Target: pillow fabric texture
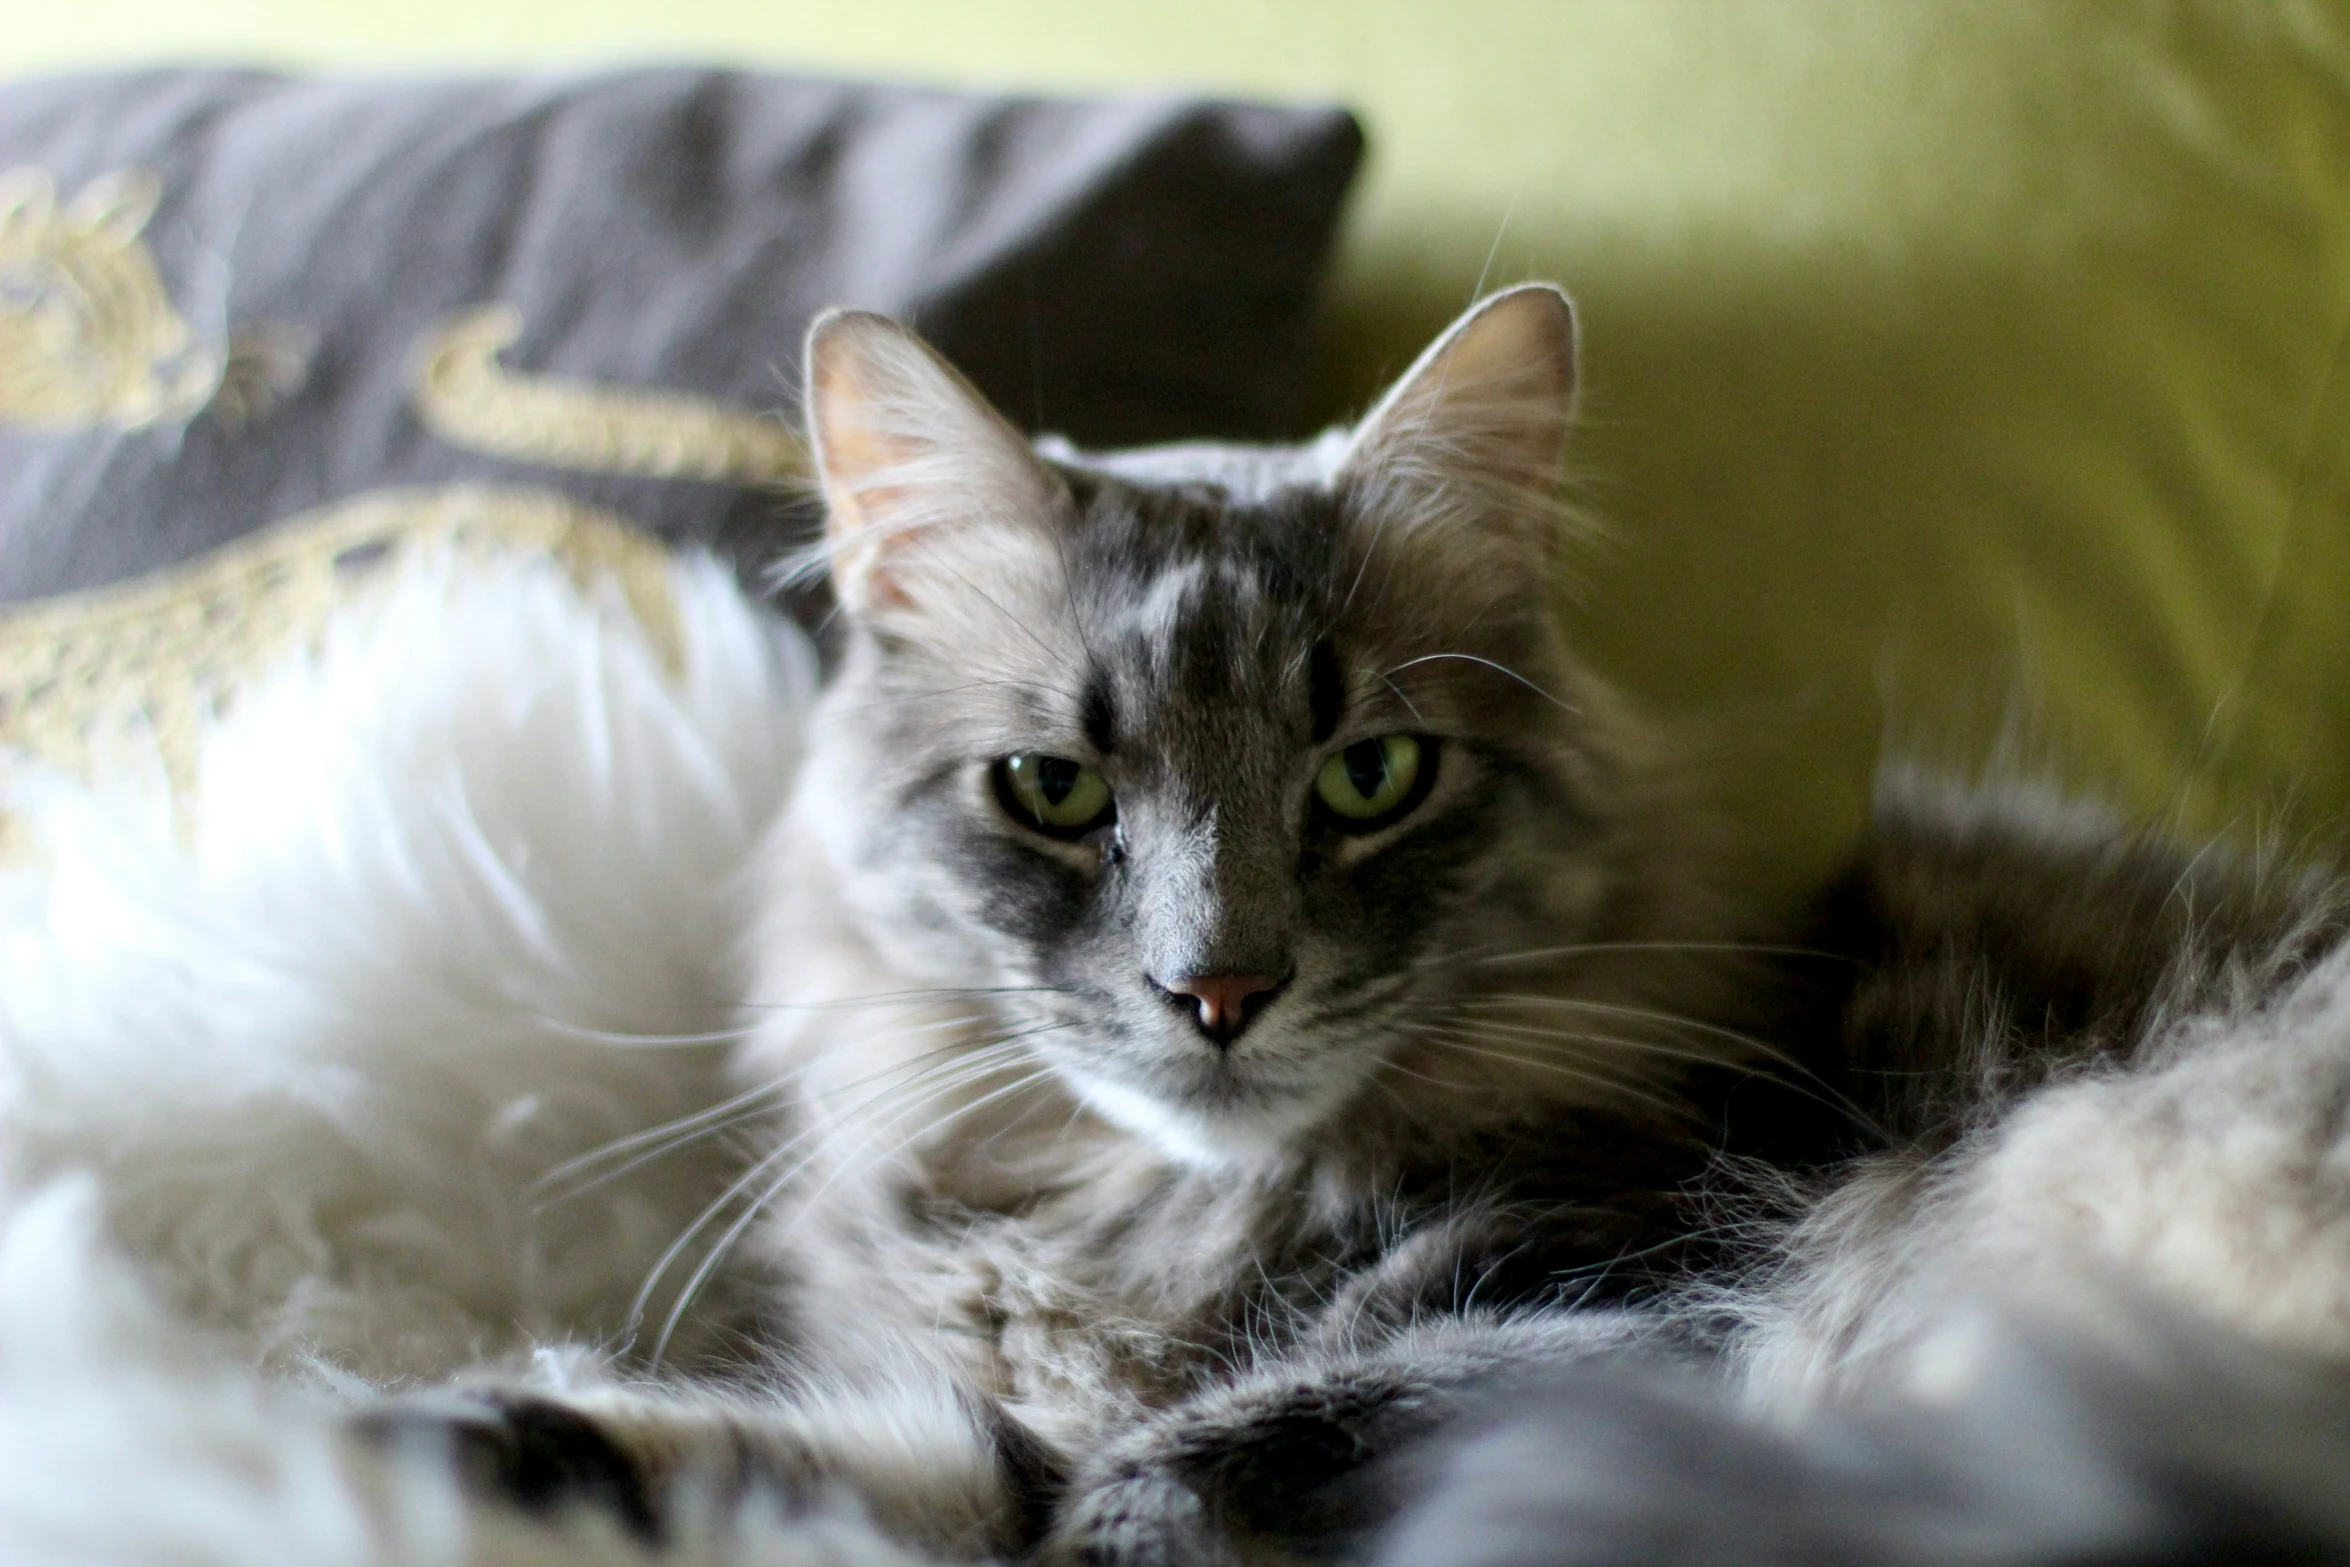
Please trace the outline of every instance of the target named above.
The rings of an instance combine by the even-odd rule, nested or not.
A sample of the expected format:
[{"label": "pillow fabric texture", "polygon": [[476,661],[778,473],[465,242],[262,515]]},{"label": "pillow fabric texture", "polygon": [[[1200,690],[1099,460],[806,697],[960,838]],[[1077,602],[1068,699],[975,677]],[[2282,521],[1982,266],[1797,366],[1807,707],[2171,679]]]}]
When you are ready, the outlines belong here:
[{"label": "pillow fabric texture", "polygon": [[1009,98],[684,68],[556,79],[306,80],[238,70],[170,70],[12,84],[0,109],[0,600],[92,587],[185,559],[267,524],[398,485],[529,484],[764,567],[807,526],[803,454],[791,424],[803,330],[825,305],[861,305],[911,320],[1013,416],[1096,445],[1284,429],[1301,372],[1302,327],[1362,140],[1346,112],[1156,97],[1106,103]]}]

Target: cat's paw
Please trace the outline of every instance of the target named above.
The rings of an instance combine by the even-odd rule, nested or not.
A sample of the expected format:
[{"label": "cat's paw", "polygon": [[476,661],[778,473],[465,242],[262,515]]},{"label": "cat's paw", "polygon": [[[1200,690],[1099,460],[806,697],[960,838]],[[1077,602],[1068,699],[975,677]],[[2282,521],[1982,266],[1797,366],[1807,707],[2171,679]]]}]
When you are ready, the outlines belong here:
[{"label": "cat's paw", "polygon": [[555,1400],[525,1392],[502,1390],[450,1390],[389,1402],[356,1417],[361,1436],[394,1449],[437,1451],[453,1464],[467,1491],[483,1501],[508,1505],[543,1518],[579,1510],[598,1510],[645,1544],[659,1544],[664,1532],[654,1485],[644,1466],[589,1415]]},{"label": "cat's paw", "polygon": [[[456,1388],[389,1401],[362,1417],[360,1428],[384,1446],[451,1463],[473,1496],[541,1518],[604,1518],[645,1544],[690,1543],[709,1531],[782,1529],[788,1538],[840,1528],[950,1560],[998,1559],[1021,1554],[1041,1533],[1061,1486],[1062,1460],[992,1405],[940,1382],[800,1399],[710,1389],[595,1386],[558,1396],[515,1387]],[[892,1559],[879,1549],[855,1559]]]},{"label": "cat's paw", "polygon": [[1056,1567],[1236,1567],[1237,1563],[1328,1559],[1380,1516],[1376,1498],[1365,1496],[1365,1476],[1385,1450],[1425,1429],[1444,1400],[1434,1389],[1381,1367],[1351,1363],[1306,1367],[1215,1391],[1144,1423],[1111,1445],[1080,1479],[1053,1530],[1042,1560]]},{"label": "cat's paw", "polygon": [[1138,1473],[1092,1487],[1071,1501],[1035,1558],[1036,1567],[1237,1567],[1240,1558],[1221,1537],[1197,1492],[1164,1474]]}]

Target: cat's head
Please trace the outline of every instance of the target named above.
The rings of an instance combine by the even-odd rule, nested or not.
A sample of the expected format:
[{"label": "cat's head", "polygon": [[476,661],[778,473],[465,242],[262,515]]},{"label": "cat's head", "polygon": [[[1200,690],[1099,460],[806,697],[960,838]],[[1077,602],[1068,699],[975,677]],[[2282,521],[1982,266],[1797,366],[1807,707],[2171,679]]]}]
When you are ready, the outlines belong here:
[{"label": "cat's head", "polygon": [[824,836],[854,917],[897,967],[925,984],[993,989],[999,1020],[1097,1111],[1196,1161],[1262,1157],[1328,1123],[1458,1004],[1466,961],[1591,933],[1616,889],[1619,759],[1603,696],[1567,658],[1551,614],[1575,369],[1574,317],[1558,290],[1532,285],[1490,297],[1449,329],[1356,427],[1297,448],[1173,447],[1099,456],[1025,440],[910,330],[870,313],[832,313],[811,331],[808,416],[828,512],[827,558],[847,630],[842,663],[822,711],[799,818]]}]

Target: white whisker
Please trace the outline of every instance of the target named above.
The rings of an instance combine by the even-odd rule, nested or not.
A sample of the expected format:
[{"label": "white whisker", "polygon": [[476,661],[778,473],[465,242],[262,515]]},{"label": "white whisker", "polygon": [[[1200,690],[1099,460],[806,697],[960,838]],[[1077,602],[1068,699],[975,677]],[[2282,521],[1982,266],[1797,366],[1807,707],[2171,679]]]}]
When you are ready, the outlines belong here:
[{"label": "white whisker", "polygon": [[[1676,1117],[1686,1114],[1687,1107],[1671,1099],[1647,1092],[1633,1083],[1589,1068],[1500,1049],[1487,1049],[1475,1042],[1480,1036],[1472,1035],[1455,1037],[1431,1029],[1419,1037],[1438,1047],[1533,1070],[1544,1071],[1565,1079],[1589,1084],[1610,1094],[1634,1100]],[[1499,1039],[1489,1041],[1497,1045],[1508,1042]]]},{"label": "white whisker", "polygon": [[1449,651],[1423,655],[1409,660],[1381,673],[1381,678],[1386,679],[1422,664],[1443,660],[1460,660],[1488,668],[1518,683],[1570,716],[1581,716],[1580,711],[1526,676],[1494,660],[1463,652]]},{"label": "white whisker", "polygon": [[[662,1253],[632,1302],[626,1320],[632,1334],[640,1326],[654,1291],[696,1237],[708,1227],[721,1213],[798,1148],[820,1135],[826,1128],[818,1124],[801,1130],[758,1159],[700,1212]],[[927,1077],[968,1063],[968,1059],[1004,1049],[1004,1042],[995,1042],[920,1071],[909,1082],[887,1086],[848,1111],[851,1115],[922,1082]],[[679,1314],[673,1310],[670,1328],[665,1330],[661,1342],[665,1346]],[[788,1180],[804,1163],[783,1177]],[[655,1349],[654,1359],[657,1364],[661,1350]]]},{"label": "white whisker", "polygon": [[[533,1213],[570,1202],[633,1170],[693,1142],[767,1112],[767,1102],[788,1090],[787,1082],[771,1082],[749,1089],[717,1104],[606,1143],[565,1160],[545,1171],[528,1186],[527,1192],[543,1199],[534,1205]],[[598,1173],[566,1190],[554,1191],[564,1181],[591,1171]],[[621,1161],[611,1169],[597,1168],[616,1160]]]},{"label": "white whisker", "polygon": [[695,1047],[731,1043],[746,1037],[752,1030],[748,1027],[675,1034],[645,1034],[594,1029],[542,1014],[532,1020],[541,1027],[560,1036],[588,1042],[622,1047],[643,1048]]},{"label": "white whisker", "polygon": [[1416,972],[1448,967],[1516,963],[1568,957],[1650,953],[1660,954],[1741,955],[1831,959],[1852,963],[1847,956],[1819,949],[1789,945],[1718,940],[1663,940],[1588,941],[1496,952],[1474,947],[1419,960],[1411,968]]},{"label": "white whisker", "polygon": [[[775,1197],[812,1162],[813,1155],[771,1180],[761,1194],[728,1226],[684,1284],[665,1321],[651,1353],[651,1361],[658,1366],[690,1306],[730,1250]],[[975,1101],[959,1106],[915,1131],[887,1153],[868,1163],[868,1167],[894,1156],[915,1141],[998,1098],[1052,1076],[1051,1069],[1039,1067]],[[846,1160],[804,1200],[802,1212],[820,1198],[847,1167]],[[934,1093],[946,1092],[987,1075],[979,1071],[933,1086]],[[851,1152],[862,1152],[865,1144]]]}]

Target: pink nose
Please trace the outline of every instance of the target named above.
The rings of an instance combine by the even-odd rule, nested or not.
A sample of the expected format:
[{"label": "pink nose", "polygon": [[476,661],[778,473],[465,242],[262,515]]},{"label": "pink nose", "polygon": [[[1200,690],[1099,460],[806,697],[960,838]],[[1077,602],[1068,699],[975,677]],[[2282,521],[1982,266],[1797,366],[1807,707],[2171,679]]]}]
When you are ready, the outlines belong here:
[{"label": "pink nose", "polygon": [[1252,1013],[1262,1010],[1263,1000],[1283,985],[1284,979],[1259,974],[1220,974],[1179,977],[1162,987],[1171,995],[1189,998],[1195,1003],[1197,1025],[1219,1044],[1235,1039],[1251,1019]]}]

